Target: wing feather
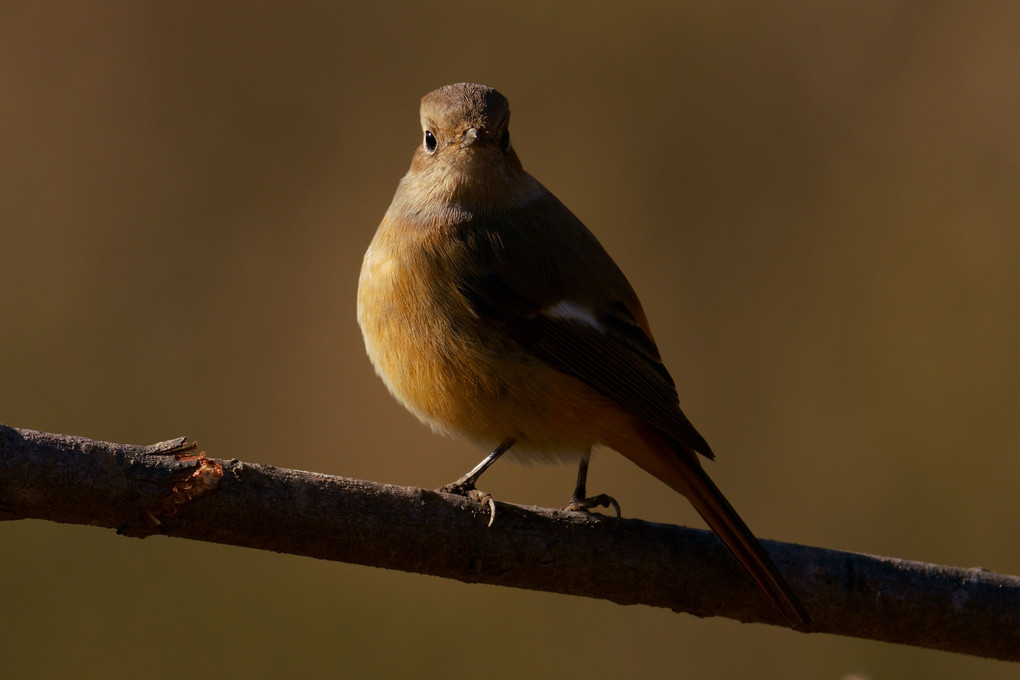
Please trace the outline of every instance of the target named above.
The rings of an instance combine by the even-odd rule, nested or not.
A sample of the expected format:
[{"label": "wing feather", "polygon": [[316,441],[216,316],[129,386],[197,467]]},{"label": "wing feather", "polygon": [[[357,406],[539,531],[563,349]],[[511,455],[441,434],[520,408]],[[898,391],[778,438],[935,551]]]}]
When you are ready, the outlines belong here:
[{"label": "wing feather", "polygon": [[[499,219],[488,218],[463,224],[463,243],[474,251],[467,260],[475,265],[459,277],[458,288],[475,315],[497,325],[522,348],[563,373],[574,376],[667,435],[710,458],[714,457],[707,443],[681,411],[674,383],[662,362],[635,293],[619,269],[588,229],[549,193],[543,206],[530,205]],[[579,266],[567,269],[558,266],[556,255],[563,247],[586,253]],[[570,314],[549,313],[565,303],[582,313]],[[500,229],[513,229],[514,239],[500,237]],[[520,244],[520,248],[508,247],[507,242]]]}]

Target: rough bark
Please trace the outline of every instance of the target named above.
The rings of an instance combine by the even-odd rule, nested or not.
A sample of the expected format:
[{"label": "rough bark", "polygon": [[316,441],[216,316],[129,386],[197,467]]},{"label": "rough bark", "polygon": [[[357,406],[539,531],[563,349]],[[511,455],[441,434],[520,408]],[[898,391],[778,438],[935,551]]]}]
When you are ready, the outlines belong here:
[{"label": "rough bark", "polygon": [[[446,577],[459,580],[600,598],[623,604],[646,604],[703,616],[724,616],[743,621],[786,625],[710,532],[642,521],[498,503],[495,521],[489,526],[489,508],[472,500],[413,487],[401,487],[239,461],[214,459],[199,453],[182,438],[148,446],[124,445],[0,426],[0,519],[35,519],[110,527],[127,536],[167,535]],[[860,637],[1009,660],[1020,660],[1020,578],[976,568],[966,569],[763,540],[763,544],[801,598],[819,632]]]}]

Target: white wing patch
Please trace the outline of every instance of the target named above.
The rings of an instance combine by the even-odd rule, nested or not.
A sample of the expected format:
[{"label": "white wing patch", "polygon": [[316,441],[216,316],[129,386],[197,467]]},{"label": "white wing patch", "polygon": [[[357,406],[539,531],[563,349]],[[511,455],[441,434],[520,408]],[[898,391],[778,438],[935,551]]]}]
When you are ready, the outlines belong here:
[{"label": "white wing patch", "polygon": [[606,328],[599,320],[592,311],[573,302],[567,300],[563,300],[543,310],[542,314],[551,318],[579,323],[604,333],[606,332]]}]

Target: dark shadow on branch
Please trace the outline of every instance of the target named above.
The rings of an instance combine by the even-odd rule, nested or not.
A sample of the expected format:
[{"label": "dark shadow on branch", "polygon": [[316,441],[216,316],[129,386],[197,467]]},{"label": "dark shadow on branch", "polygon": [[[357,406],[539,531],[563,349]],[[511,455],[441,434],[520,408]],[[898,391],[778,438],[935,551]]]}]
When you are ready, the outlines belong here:
[{"label": "dark shadow on branch", "polygon": [[[0,426],[0,519],[33,518],[114,528],[126,535],[161,534],[433,575],[466,581],[600,598],[623,604],[646,604],[704,616],[725,616],[743,621],[786,625],[710,532],[628,519],[618,521],[593,515],[497,503],[497,519],[490,528],[488,509],[466,499],[417,488],[393,486],[238,461],[207,458],[182,438],[149,446],[122,445]],[[860,637],[1009,660],[1020,660],[1020,579],[979,569],[963,569],[769,541],[762,542],[804,603],[819,632]]]}]

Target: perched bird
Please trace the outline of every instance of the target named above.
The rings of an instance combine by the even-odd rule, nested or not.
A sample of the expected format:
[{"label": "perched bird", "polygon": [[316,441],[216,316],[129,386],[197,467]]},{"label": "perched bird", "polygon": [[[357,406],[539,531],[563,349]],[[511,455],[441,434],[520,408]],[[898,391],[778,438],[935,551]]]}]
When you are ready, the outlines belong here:
[{"label": "perched bird", "polygon": [[578,483],[569,508],[578,509],[616,502],[605,496],[586,498],[585,483],[590,453],[595,444],[610,447],[687,497],[772,603],[797,627],[808,627],[808,615],[757,540],[704,471],[697,454],[713,458],[711,448],[682,413],[673,380],[663,365],[642,306],[625,276],[589,230],[565,206],[523,168],[510,142],[508,100],[491,87],[461,82],[429,92],[421,101],[422,140],[364,257],[358,292],[358,318],[370,359],[392,394],[433,431],[469,440],[493,452],[478,466],[447,489],[471,491],[479,475],[504,452],[519,458],[579,461]]}]

